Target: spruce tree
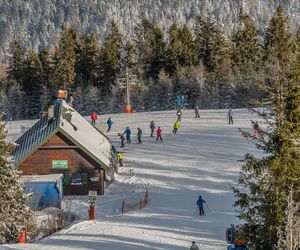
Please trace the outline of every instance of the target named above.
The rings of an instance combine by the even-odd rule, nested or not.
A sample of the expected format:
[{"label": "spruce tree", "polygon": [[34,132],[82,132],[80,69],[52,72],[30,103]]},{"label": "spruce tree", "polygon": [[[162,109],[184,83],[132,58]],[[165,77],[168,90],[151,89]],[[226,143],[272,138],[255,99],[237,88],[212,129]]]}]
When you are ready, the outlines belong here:
[{"label": "spruce tree", "polygon": [[284,241],[282,241],[280,235],[286,236],[286,232],[287,214],[285,213],[288,203],[288,198],[291,187],[297,190],[294,195],[295,200],[299,202],[300,194],[300,186],[299,182],[300,176],[299,127],[300,114],[299,111],[299,68],[295,70],[291,67],[293,56],[291,53],[291,42],[288,24],[283,9],[279,7],[275,16],[271,19],[265,39],[265,52],[264,56],[267,61],[266,66],[265,90],[273,100],[268,113],[258,113],[263,120],[256,136],[243,132],[244,136],[256,142],[257,148],[262,150],[265,154],[261,159],[249,154],[246,155],[244,161],[245,162],[240,175],[238,187],[233,189],[237,199],[235,206],[239,208],[239,217],[245,221],[243,228],[243,233],[245,238],[248,242],[250,249],[287,249]]},{"label": "spruce tree", "polygon": [[234,45],[233,56],[234,66],[236,66],[240,72],[245,73],[249,72],[249,71],[258,69],[260,65],[260,59],[261,49],[260,45],[258,41],[259,37],[258,36],[258,31],[251,17],[243,12],[242,8],[240,11],[238,29],[235,33],[233,41]]},{"label": "spruce tree", "polygon": [[10,79],[17,81],[18,84],[23,84],[24,63],[25,59],[25,50],[19,41],[15,41],[12,43],[11,50],[12,56],[9,62],[9,66],[7,72],[9,80]]},{"label": "spruce tree", "polygon": [[168,73],[172,74],[176,73],[180,65],[180,58],[182,53],[182,49],[180,39],[180,30],[176,24],[172,24],[168,32],[168,45],[166,51],[166,69]]},{"label": "spruce tree", "polygon": [[180,61],[180,65],[183,66],[191,66],[195,64],[197,59],[197,55],[195,43],[193,39],[193,36],[187,25],[185,24],[180,31],[181,50]]},{"label": "spruce tree", "polygon": [[76,34],[73,28],[68,27],[64,27],[60,38],[59,45],[56,52],[57,52],[56,57],[54,57],[55,61],[55,85],[59,88],[68,89],[66,88],[72,87],[76,74],[75,67],[76,59],[76,55],[77,41]]},{"label": "spruce tree", "polygon": [[91,85],[97,85],[97,78],[99,78],[99,65],[100,47],[97,42],[95,32],[90,35],[84,35],[80,38],[79,42],[79,46],[77,55],[76,66],[76,73],[75,86],[88,87]]},{"label": "spruce tree", "polygon": [[7,143],[5,139],[6,136],[4,130],[5,125],[2,121],[0,124],[0,189],[0,244],[16,242],[18,233],[20,230],[20,226],[24,225],[24,224],[29,217],[29,209],[26,205],[26,201],[25,197],[23,193],[23,186],[20,180],[20,174],[12,163],[10,154],[12,149],[12,144]]},{"label": "spruce tree", "polygon": [[110,96],[112,86],[115,84],[116,78],[120,70],[121,51],[122,43],[122,36],[116,23],[113,20],[111,23],[111,30],[109,35],[105,39],[100,55],[100,71],[101,69],[100,76],[98,85],[102,90],[102,96]]}]

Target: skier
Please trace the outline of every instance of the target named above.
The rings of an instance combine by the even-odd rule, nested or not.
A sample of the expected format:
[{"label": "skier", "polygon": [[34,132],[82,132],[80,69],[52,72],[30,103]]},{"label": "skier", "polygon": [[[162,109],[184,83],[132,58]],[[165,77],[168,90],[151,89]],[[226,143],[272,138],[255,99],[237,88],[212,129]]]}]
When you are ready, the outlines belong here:
[{"label": "skier", "polygon": [[181,121],[182,112],[180,107],[177,111],[177,121]]},{"label": "skier", "polygon": [[125,147],[124,141],[125,143],[125,138],[123,134],[122,133],[118,133],[119,138],[120,136],[121,144],[121,148],[124,147]]},{"label": "skier", "polygon": [[198,105],[195,105],[195,116],[196,118],[200,118],[199,109]]},{"label": "skier", "polygon": [[114,156],[117,152],[115,147],[114,146],[113,144],[111,147],[112,154],[113,152]]},{"label": "skier", "polygon": [[122,153],[118,151],[117,154],[117,155],[119,162],[119,166],[122,167],[123,167],[122,158],[123,160],[123,154]]},{"label": "skier", "polygon": [[199,248],[196,244],[195,241],[192,241],[192,247],[191,245],[190,250],[199,250]]},{"label": "skier", "polygon": [[93,112],[91,116],[91,124],[95,126],[95,125],[97,118],[96,112]]},{"label": "skier", "polygon": [[181,125],[181,123],[177,120],[174,124],[174,128],[172,133],[175,135],[180,127]]},{"label": "skier", "polygon": [[109,117],[107,121],[108,128],[107,133],[110,131],[113,123],[111,119],[111,117]]},{"label": "skier", "polygon": [[205,202],[206,201],[202,199],[202,195],[201,197],[200,195],[197,201],[197,203],[196,203],[199,208],[199,213],[200,217],[202,214],[204,217],[204,211],[203,207]]},{"label": "skier", "polygon": [[255,122],[253,126],[254,129],[253,132],[252,136],[255,137],[256,137],[256,136],[260,131],[260,129],[258,123],[259,122]]},{"label": "skier", "polygon": [[150,137],[155,137],[153,135],[155,127],[154,121],[151,121],[150,125],[151,133]]},{"label": "skier", "polygon": [[125,131],[124,131],[123,135],[126,134],[126,141],[127,143],[131,143],[131,137],[130,139],[131,133],[131,131],[129,127],[126,127]]},{"label": "skier", "polygon": [[233,113],[231,109],[232,108],[229,108],[227,116],[229,119],[229,124],[233,124]]},{"label": "skier", "polygon": [[157,130],[157,135],[156,142],[157,142],[159,138],[162,143],[162,138],[161,133],[162,131],[159,126]]},{"label": "skier", "polygon": [[137,134],[138,140],[138,144],[142,143],[141,139],[142,133],[142,132],[141,128],[137,128],[137,132],[138,130]]}]

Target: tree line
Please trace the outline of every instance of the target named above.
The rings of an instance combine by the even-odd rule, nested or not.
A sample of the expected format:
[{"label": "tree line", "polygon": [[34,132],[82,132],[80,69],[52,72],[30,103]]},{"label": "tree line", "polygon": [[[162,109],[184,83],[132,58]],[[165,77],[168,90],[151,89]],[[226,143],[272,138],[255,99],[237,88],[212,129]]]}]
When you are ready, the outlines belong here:
[{"label": "tree line", "polygon": [[[270,45],[272,41],[272,22],[261,40],[253,20],[241,7],[238,22],[230,37],[225,36],[219,24],[208,15],[195,17],[194,29],[190,30],[187,25],[171,24],[166,37],[160,27],[145,19],[136,25],[134,34],[131,39],[126,41],[116,23],[112,20],[110,32],[105,38],[103,43],[98,42],[94,33],[88,34],[76,34],[74,27],[63,27],[58,42],[55,46],[47,47],[38,52],[23,47],[21,41],[15,41],[11,46],[11,58],[6,72],[7,76],[1,79],[1,107],[11,119],[30,118],[36,118],[52,101],[58,89],[68,89],[75,99],[75,108],[81,113],[86,115],[93,111],[100,112],[118,112],[124,110],[125,101],[124,97],[125,92],[118,82],[118,78],[124,76],[126,67],[129,73],[137,76],[138,84],[131,89],[131,104],[135,110],[159,110],[173,108],[176,96],[183,95],[187,96],[188,104],[191,108],[196,104],[203,108],[247,107],[252,99],[258,100],[267,94],[259,85],[265,75],[266,59],[270,53]],[[292,35],[292,40],[296,41],[298,33]],[[296,50],[294,44],[292,50],[294,55]]]}]

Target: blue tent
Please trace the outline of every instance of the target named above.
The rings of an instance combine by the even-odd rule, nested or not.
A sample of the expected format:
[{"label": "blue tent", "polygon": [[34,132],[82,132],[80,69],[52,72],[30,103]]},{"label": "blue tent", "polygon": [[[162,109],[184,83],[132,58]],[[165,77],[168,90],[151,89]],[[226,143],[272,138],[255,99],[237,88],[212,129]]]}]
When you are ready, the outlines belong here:
[{"label": "blue tent", "polygon": [[24,192],[30,197],[28,200],[28,205],[31,209],[36,210],[41,210],[48,207],[55,207],[60,208],[61,206],[62,195],[63,175],[61,174],[53,174],[51,175],[43,175],[25,176],[21,177],[24,184]]}]

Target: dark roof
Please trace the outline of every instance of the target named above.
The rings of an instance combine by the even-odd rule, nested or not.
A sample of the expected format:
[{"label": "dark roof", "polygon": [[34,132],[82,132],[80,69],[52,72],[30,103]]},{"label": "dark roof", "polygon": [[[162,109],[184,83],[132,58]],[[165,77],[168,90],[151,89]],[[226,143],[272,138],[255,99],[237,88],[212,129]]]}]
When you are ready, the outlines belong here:
[{"label": "dark roof", "polygon": [[18,166],[19,164],[35,151],[37,150],[39,146],[45,143],[49,137],[55,134],[58,130],[59,125],[60,121],[59,118],[60,116],[61,104],[57,103],[54,108],[54,117],[48,120],[48,116],[44,116],[27,131],[19,138],[15,142],[17,145],[13,152],[14,163]]},{"label": "dark roof", "polygon": [[54,115],[52,118],[48,118],[48,116],[44,116],[26,132],[15,142],[17,145],[13,152],[14,164],[18,166],[47,141],[51,137],[59,131],[83,151],[103,167],[106,168],[111,168],[111,145],[109,139],[100,131],[93,126],[84,118],[67,104],[64,102],[54,104]]}]

